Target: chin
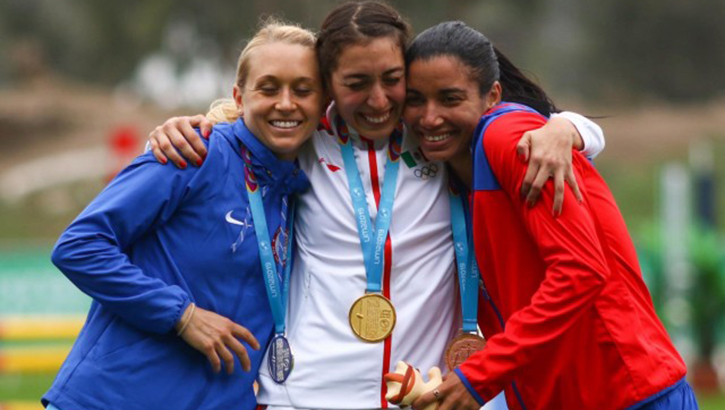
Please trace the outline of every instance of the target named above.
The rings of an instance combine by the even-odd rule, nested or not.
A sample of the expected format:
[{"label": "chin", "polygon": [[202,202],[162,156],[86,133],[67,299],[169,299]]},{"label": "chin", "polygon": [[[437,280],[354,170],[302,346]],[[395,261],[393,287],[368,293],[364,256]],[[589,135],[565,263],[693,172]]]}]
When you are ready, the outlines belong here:
[{"label": "chin", "polygon": [[452,160],[454,155],[450,152],[438,150],[426,150],[421,144],[421,150],[426,157],[427,158],[432,161],[442,162],[446,162]]},{"label": "chin", "polygon": [[279,141],[273,141],[271,149],[277,156],[284,155],[296,154],[296,153],[306,140],[307,139],[297,139],[293,141],[289,140]]},{"label": "chin", "polygon": [[447,155],[431,153],[424,153],[429,160],[439,162],[445,162],[450,161],[451,157]]},{"label": "chin", "polygon": [[377,140],[381,139],[386,138],[391,135],[395,128],[395,124],[389,125],[381,128],[369,129],[365,132],[361,133],[365,137],[372,140]]}]

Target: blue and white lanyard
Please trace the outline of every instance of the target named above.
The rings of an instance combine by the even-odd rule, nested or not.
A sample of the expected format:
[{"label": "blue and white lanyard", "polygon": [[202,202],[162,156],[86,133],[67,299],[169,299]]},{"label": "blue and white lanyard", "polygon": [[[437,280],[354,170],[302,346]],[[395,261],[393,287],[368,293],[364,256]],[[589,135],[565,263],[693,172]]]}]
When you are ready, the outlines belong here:
[{"label": "blue and white lanyard", "polygon": [[463,333],[477,333],[477,313],[478,301],[479,269],[476,260],[473,245],[472,234],[467,232],[467,221],[464,203],[464,197],[451,186],[449,193],[452,227],[460,290],[463,321]]},{"label": "blue and white lanyard", "polygon": [[391,221],[395,193],[400,162],[400,148],[402,140],[402,123],[397,126],[390,137],[388,155],[385,171],[383,190],[378,209],[375,225],[373,226],[368,207],[365,192],[355,158],[354,151],[348,129],[341,117],[337,116],[336,121],[338,140],[340,144],[357,226],[362,248],[367,278],[366,293],[380,293],[382,289],[381,282],[384,258],[384,247]]},{"label": "blue and white lanyard", "polygon": [[[262,197],[258,183],[251,168],[251,162],[249,151],[243,147],[242,154],[245,164],[245,183],[248,194],[254,227],[256,234],[260,260],[264,277],[264,282],[274,321],[276,334],[285,334],[286,303],[288,299],[291,265],[292,242],[294,233],[295,204],[292,205],[287,225],[288,233],[283,249],[284,259],[282,259],[281,267],[284,271],[283,275],[278,271],[273,252],[265,215]],[[282,215],[286,215],[287,209],[287,201],[283,199]]]}]

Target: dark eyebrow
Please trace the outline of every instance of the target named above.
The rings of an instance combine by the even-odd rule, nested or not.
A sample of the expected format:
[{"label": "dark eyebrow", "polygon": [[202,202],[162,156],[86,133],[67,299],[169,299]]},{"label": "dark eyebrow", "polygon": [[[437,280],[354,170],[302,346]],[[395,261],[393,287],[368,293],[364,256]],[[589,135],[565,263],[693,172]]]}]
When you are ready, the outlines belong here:
[{"label": "dark eyebrow", "polygon": [[255,81],[255,83],[263,82],[266,81],[272,81],[277,82],[279,81],[277,77],[270,75],[263,75],[265,76],[258,77]]},{"label": "dark eyebrow", "polygon": [[466,90],[461,89],[457,88],[448,88],[440,90],[438,92],[439,95],[452,94],[460,93],[465,95],[466,94],[467,94]]},{"label": "dark eyebrow", "polygon": [[391,69],[384,72],[382,76],[395,74],[402,73],[400,74],[404,73],[404,68],[402,67],[398,67]]},{"label": "dark eyebrow", "polygon": [[[255,82],[263,82],[265,81],[280,82],[279,78],[275,76],[271,75],[265,75],[258,78],[257,78]],[[300,77],[294,78],[294,82],[316,82],[316,80],[312,78],[304,76]]]},{"label": "dark eyebrow", "polygon": [[[370,75],[366,74],[353,73],[343,77],[344,80],[352,80],[350,79],[364,80],[370,78]],[[403,74],[405,70],[403,67],[396,67],[383,72],[383,76],[393,75],[398,73]]]},{"label": "dark eyebrow", "polygon": [[365,80],[369,78],[371,76],[364,74],[351,74],[343,77],[343,80],[350,80],[354,79],[359,80]]}]

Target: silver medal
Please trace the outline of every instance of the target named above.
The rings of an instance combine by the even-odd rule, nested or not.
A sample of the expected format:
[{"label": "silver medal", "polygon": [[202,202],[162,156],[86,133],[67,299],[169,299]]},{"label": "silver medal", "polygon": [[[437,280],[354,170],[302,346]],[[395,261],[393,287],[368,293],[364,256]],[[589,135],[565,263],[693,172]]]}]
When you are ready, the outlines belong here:
[{"label": "silver medal", "polygon": [[289,376],[294,366],[294,358],[288,341],[283,334],[276,334],[270,343],[268,359],[268,366],[271,378],[277,383],[281,384],[285,382]]}]

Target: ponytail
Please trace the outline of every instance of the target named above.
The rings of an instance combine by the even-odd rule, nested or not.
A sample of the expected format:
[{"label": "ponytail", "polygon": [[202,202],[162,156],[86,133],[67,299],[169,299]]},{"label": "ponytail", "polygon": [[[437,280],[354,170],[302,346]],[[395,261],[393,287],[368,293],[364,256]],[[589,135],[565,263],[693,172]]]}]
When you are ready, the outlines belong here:
[{"label": "ponytail", "polygon": [[558,111],[554,103],[541,87],[535,83],[524,74],[502,53],[494,46],[493,49],[498,60],[499,76],[499,80],[502,86],[502,100],[509,102],[514,102],[526,105],[547,116]]}]

